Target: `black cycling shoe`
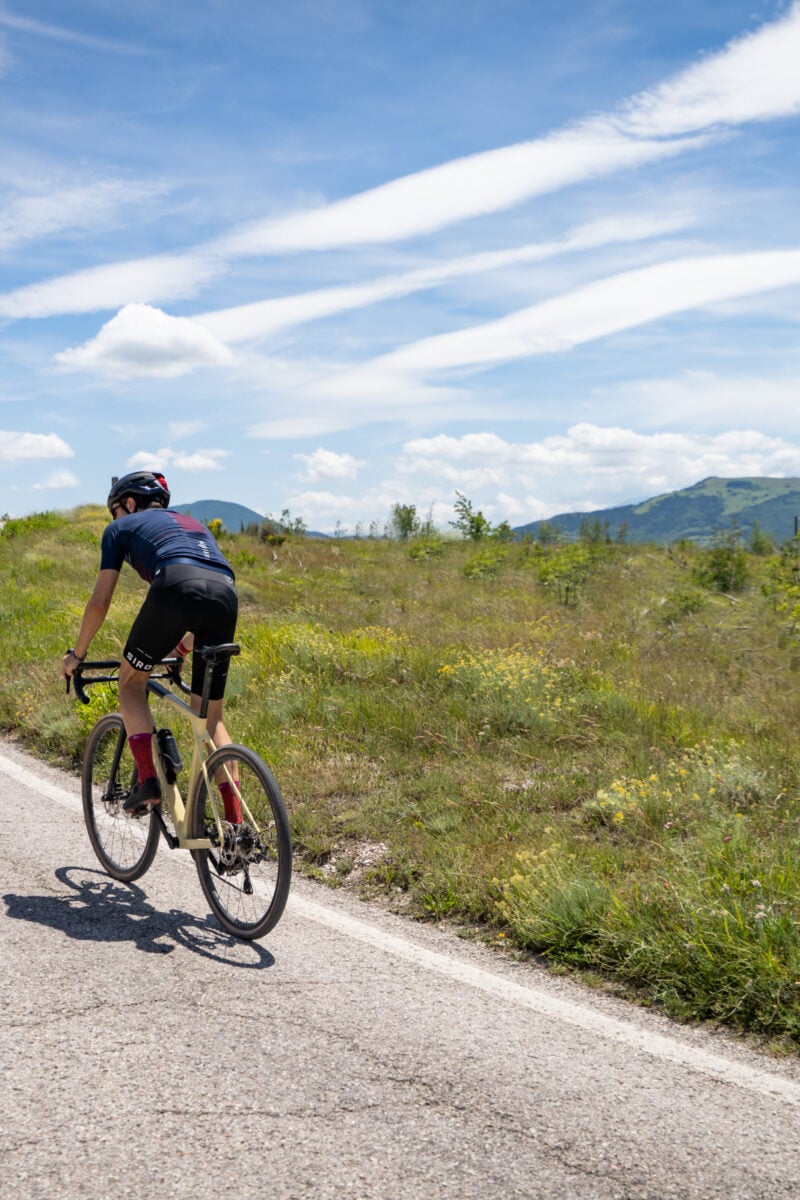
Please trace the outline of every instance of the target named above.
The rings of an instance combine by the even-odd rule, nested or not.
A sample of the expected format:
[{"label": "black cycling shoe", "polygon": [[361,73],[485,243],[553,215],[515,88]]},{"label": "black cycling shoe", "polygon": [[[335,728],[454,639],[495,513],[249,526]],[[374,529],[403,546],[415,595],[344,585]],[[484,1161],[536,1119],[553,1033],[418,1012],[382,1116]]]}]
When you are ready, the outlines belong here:
[{"label": "black cycling shoe", "polygon": [[161,800],[161,788],[158,778],[154,776],[137,785],[133,788],[122,806],[127,815],[134,817],[145,815]]}]

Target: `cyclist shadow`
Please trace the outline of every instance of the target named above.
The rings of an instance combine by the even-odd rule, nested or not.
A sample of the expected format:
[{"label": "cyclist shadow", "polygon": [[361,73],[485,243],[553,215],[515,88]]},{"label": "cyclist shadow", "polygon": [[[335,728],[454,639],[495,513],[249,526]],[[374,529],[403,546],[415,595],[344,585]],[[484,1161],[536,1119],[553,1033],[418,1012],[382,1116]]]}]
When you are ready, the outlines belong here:
[{"label": "cyclist shadow", "polygon": [[56,878],[74,894],[28,896],[4,894],[8,917],[37,923],[60,931],[77,940],[107,942],[132,942],[137,949],[149,953],[169,954],[179,945],[203,957],[235,967],[249,969],[264,969],[275,965],[274,957],[260,945],[231,937],[219,928],[211,916],[204,918],[176,909],[161,912],[148,902],[144,891],[134,884],[121,884],[98,870],[75,867],[60,867],[55,872]]}]

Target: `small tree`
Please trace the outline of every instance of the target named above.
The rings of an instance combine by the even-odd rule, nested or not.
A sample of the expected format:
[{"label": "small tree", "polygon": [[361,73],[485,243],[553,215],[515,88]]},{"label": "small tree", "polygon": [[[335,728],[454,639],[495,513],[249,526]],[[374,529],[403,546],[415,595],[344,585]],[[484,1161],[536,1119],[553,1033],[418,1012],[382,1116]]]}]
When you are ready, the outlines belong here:
[{"label": "small tree", "polygon": [[413,504],[404,504],[396,503],[392,506],[388,530],[389,536],[398,540],[405,541],[419,532],[420,526],[416,508]]},{"label": "small tree", "polygon": [[775,552],[775,544],[769,536],[762,528],[757,520],[753,520],[748,541],[749,551],[755,555],[763,557],[770,555]]},{"label": "small tree", "polygon": [[585,544],[595,546],[611,543],[610,526],[609,521],[598,518],[582,518],[578,532],[578,539]]},{"label": "small tree", "polygon": [[562,535],[563,531],[561,526],[553,523],[550,521],[544,520],[539,523],[536,536],[540,544],[543,546],[556,544],[562,540]]},{"label": "small tree", "polygon": [[509,524],[505,519],[492,529],[490,535],[492,539],[502,542],[509,542],[514,540],[514,533]]},{"label": "small tree", "polygon": [[465,539],[477,542],[490,535],[492,528],[491,524],[481,511],[475,511],[471,502],[461,493],[456,491],[457,500],[454,506],[456,520],[448,523],[453,527],[458,530]]},{"label": "small tree", "polygon": [[694,572],[697,582],[709,589],[724,592],[735,592],[743,590],[748,580],[748,569],[746,555],[741,545],[741,532],[735,524],[730,530],[716,532],[708,549],[703,552],[703,557]]}]

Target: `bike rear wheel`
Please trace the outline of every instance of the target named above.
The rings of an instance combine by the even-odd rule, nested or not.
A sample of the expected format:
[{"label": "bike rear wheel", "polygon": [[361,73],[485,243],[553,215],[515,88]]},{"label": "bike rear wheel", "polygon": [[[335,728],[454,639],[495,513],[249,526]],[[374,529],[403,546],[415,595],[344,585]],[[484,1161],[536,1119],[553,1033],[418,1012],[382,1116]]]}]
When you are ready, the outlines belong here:
[{"label": "bike rear wheel", "polygon": [[[289,892],[292,865],[290,828],[284,802],[275,778],[259,756],[244,746],[227,744],[213,752],[205,764],[214,804],[204,777],[200,775],[192,803],[194,838],[211,838],[213,849],[193,851],[203,892],[214,914],[225,930],[234,936],[248,940],[261,937],[275,926],[283,912]],[[243,822],[239,827],[223,821],[224,841],[220,838],[214,810],[223,817],[224,804],[217,785],[225,779],[238,779],[243,811]]]},{"label": "bike rear wheel", "polygon": [[92,846],[101,864],[112,877],[123,882],[132,882],[144,874],[152,863],[158,845],[159,829],[154,815],[143,818],[132,818],[123,811],[122,804],[137,779],[136,768],[128,744],[123,720],[120,714],[110,714],[101,718],[90,733],[84,756],[82,779],[82,792],[84,819]]}]

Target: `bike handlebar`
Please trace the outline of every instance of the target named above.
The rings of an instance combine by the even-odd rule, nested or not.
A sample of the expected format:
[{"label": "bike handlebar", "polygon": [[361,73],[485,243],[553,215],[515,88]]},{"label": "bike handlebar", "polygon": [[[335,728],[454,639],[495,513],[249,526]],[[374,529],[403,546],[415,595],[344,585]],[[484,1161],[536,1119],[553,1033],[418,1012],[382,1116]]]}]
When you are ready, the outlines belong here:
[{"label": "bike handlebar", "polygon": [[[66,692],[69,693],[71,680],[78,700],[85,705],[91,701],[85,689],[95,684],[118,681],[118,671],[121,664],[118,660],[81,662],[71,676],[66,678]],[[162,660],[150,676],[150,679],[167,679],[181,691],[187,694],[191,694],[191,687],[185,683],[180,673],[184,660],[181,658],[173,657]],[[114,671],[116,674],[95,674],[87,677],[83,676],[86,671]],[[160,674],[156,673],[159,666],[165,668]]]}]

